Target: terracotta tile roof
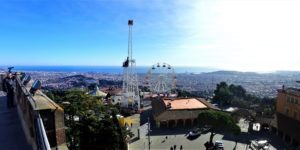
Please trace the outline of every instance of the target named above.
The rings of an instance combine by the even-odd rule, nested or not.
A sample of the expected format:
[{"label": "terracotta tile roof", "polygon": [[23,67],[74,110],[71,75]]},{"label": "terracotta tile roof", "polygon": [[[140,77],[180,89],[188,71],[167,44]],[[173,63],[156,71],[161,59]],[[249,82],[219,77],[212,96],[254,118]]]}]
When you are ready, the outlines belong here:
[{"label": "terracotta tile roof", "polygon": [[114,95],[118,94],[122,92],[122,88],[117,88],[109,92],[110,94]]},{"label": "terracotta tile roof", "polygon": [[[167,120],[184,119],[188,119],[197,118],[198,115],[201,111],[209,109],[216,110],[220,110],[220,109],[212,105],[208,102],[205,100],[201,98],[178,98],[172,101],[170,98],[164,98],[162,99],[158,99],[152,100],[152,113],[155,119],[160,120]],[[171,100],[171,108],[167,109],[168,102],[170,102]]]},{"label": "terracotta tile roof", "polygon": [[108,88],[100,88],[99,90],[107,93]]},{"label": "terracotta tile roof", "polygon": [[204,99],[202,98],[197,98],[197,100],[198,100],[208,107],[209,108],[215,110],[222,110],[217,107],[213,105]]},{"label": "terracotta tile roof", "polygon": [[167,98],[163,99],[165,106],[167,107],[168,104],[171,104],[170,110],[181,109],[201,109],[206,108],[208,107],[201,102],[195,98],[191,98],[187,99],[186,98],[171,100],[173,99],[165,99]]},{"label": "terracotta tile roof", "polygon": [[116,95],[121,93],[122,92],[122,88],[118,88],[111,90],[108,88],[101,88],[98,90],[105,92],[106,93],[110,93],[112,95]]}]

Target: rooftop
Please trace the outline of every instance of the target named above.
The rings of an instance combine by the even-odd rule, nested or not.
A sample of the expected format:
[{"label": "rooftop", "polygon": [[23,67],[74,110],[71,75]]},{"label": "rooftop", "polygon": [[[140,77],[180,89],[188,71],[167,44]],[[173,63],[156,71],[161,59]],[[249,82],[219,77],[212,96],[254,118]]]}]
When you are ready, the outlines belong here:
[{"label": "rooftop", "polygon": [[[164,98],[160,99],[152,100],[152,113],[155,119],[160,120],[168,120],[187,119],[196,118],[201,111],[209,109],[214,110],[220,110],[220,109],[211,104],[204,99],[202,98]],[[171,105],[171,108],[167,106],[170,101]]]},{"label": "rooftop", "polygon": [[280,92],[292,95],[296,96],[300,96],[300,89],[294,88],[285,88],[283,89],[279,89],[278,92]]},{"label": "rooftop", "polygon": [[122,88],[116,88],[111,90],[108,88],[100,88],[100,91],[102,91],[106,93],[110,93],[112,95],[116,95],[122,92]]},{"label": "rooftop", "polygon": [[187,99],[185,98],[173,99],[165,99],[167,98],[163,99],[164,102],[166,107],[169,105],[167,104],[171,104],[171,108],[169,108],[170,110],[185,109],[192,109],[207,108],[207,106],[195,98],[191,98]]}]

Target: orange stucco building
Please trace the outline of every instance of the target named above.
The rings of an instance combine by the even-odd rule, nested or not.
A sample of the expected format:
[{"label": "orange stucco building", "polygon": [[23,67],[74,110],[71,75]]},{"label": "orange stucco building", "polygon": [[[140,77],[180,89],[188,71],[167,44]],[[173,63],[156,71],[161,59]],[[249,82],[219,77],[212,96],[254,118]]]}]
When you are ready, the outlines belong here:
[{"label": "orange stucco building", "polygon": [[278,90],[277,107],[277,112],[278,112],[285,115],[286,116],[294,119],[300,121],[300,89],[290,88],[286,88],[288,89]]},{"label": "orange stucco building", "polygon": [[202,98],[158,98],[160,99],[156,99],[152,100],[152,114],[158,128],[162,126],[167,127],[188,126],[189,126],[193,125],[196,121],[198,115],[201,111],[209,109],[215,110],[219,110],[219,109]]},{"label": "orange stucco building", "polygon": [[283,85],[283,88],[278,90],[277,100],[276,111],[275,119],[273,120],[271,124],[273,131],[274,131],[287,142],[288,142],[296,146],[299,146],[300,140],[300,89],[292,88],[285,88]]}]

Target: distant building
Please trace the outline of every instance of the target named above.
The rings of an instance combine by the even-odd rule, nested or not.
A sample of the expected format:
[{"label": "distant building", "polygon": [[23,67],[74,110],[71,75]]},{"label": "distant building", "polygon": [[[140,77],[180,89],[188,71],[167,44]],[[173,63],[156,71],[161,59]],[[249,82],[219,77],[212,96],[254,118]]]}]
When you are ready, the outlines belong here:
[{"label": "distant building", "polygon": [[220,110],[220,109],[211,104],[202,98],[162,98],[158,99],[152,100],[152,114],[158,128],[162,126],[168,127],[185,126],[189,125],[189,126],[193,125],[196,120],[198,115],[201,111],[210,109],[215,110]]},{"label": "distant building", "polygon": [[276,113],[275,118],[271,123],[272,131],[282,138],[287,142],[289,142],[295,146],[299,146],[300,140],[300,89],[292,88],[284,88],[284,85],[283,88],[279,90],[278,91],[277,103],[276,108]]},{"label": "distant building", "polygon": [[122,88],[101,88],[100,91],[102,91],[108,94],[110,94],[110,95],[112,98],[114,105],[115,103],[119,103],[121,102],[122,92]]}]

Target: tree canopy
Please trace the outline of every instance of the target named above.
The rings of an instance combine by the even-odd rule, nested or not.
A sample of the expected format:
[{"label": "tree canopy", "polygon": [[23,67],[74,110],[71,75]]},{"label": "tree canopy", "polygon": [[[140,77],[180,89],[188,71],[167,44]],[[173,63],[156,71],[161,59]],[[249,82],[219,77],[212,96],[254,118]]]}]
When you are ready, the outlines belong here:
[{"label": "tree canopy", "polygon": [[262,98],[249,94],[247,94],[246,90],[240,85],[236,85],[232,84],[228,86],[226,82],[220,82],[217,86],[215,92],[214,90],[214,94],[213,101],[221,105],[222,106],[227,105],[234,106],[242,108],[250,109],[254,109],[258,114],[267,115],[271,115],[275,112],[276,108],[275,109],[276,103],[276,98],[270,98],[266,97]]},{"label": "tree canopy", "polygon": [[111,150],[127,149],[125,139],[127,135],[133,136],[133,134],[120,125],[116,117],[119,112],[118,106],[109,104],[107,105],[102,104],[99,100],[95,98],[90,95],[86,94],[86,91],[78,90],[73,89],[64,91],[58,90],[53,91],[45,92],[48,96],[58,104],[64,108],[65,114],[66,138],[69,149],[76,150],[76,149],[85,150],[92,150],[96,149]]},{"label": "tree canopy", "polygon": [[210,142],[211,143],[213,143],[213,138],[217,131],[227,131],[232,133],[236,135],[240,134],[241,130],[239,126],[236,123],[236,122],[233,117],[228,114],[224,112],[218,111],[206,110],[201,112],[200,112],[197,118],[198,122],[198,127],[203,128],[201,127],[208,126],[211,128],[210,133],[211,131]]},{"label": "tree canopy", "polygon": [[217,85],[215,92],[214,90],[214,95],[213,99],[214,101],[219,103],[221,105],[229,105],[233,97],[233,93],[230,90],[226,82],[222,82],[218,84]]}]

